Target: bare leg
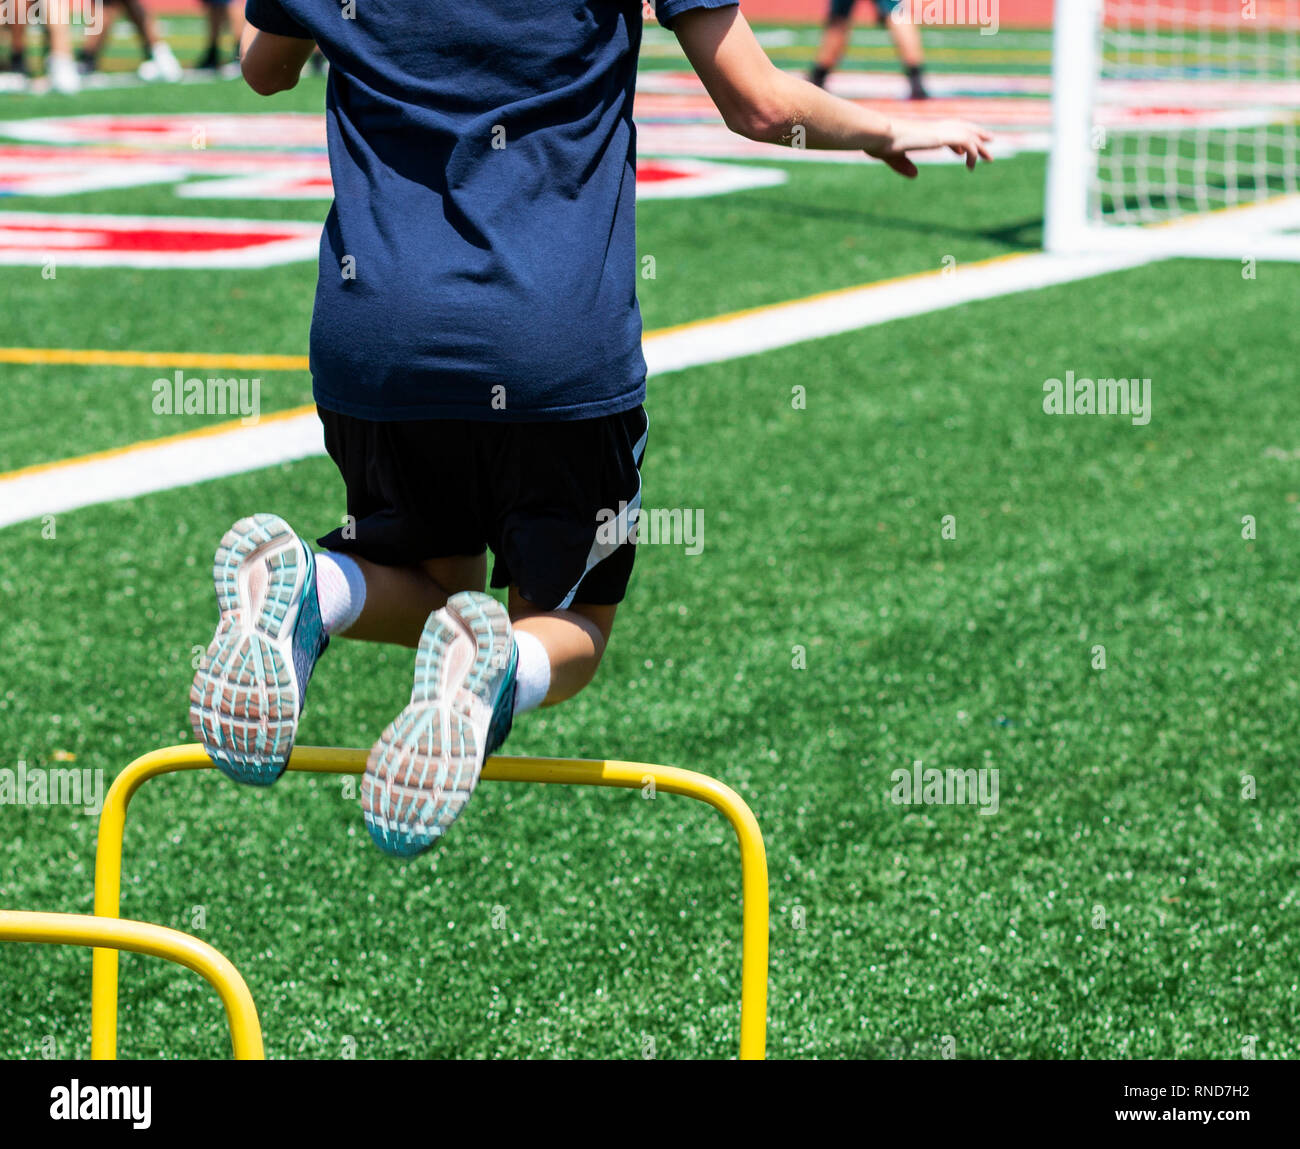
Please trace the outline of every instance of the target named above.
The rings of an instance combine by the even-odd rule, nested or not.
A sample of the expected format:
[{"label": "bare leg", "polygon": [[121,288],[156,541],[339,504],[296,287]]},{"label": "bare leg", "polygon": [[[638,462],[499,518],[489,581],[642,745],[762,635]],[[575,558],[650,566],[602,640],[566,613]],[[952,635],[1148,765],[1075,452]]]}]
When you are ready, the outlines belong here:
[{"label": "bare leg", "polygon": [[395,644],[414,649],[418,646],[428,616],[445,605],[450,595],[463,590],[483,590],[486,580],[486,554],[427,560],[422,566],[406,567],[382,566],[356,556],[351,556],[361,569],[366,581],[366,599],[361,615],[344,636],[348,638]]},{"label": "bare leg", "polygon": [[6,25],[9,29],[11,48],[11,57],[20,61],[26,49],[26,7],[25,0],[20,0],[13,6],[12,21]]},{"label": "bare leg", "polygon": [[220,45],[222,29],[226,21],[225,9],[209,3],[204,5],[204,9],[207,28],[207,43],[203,53],[196,65],[199,69],[217,69],[220,65]]},{"label": "bare leg", "polygon": [[208,28],[209,44],[210,50],[219,48],[221,32],[224,22],[224,10],[215,6],[210,5],[205,8],[206,19]]},{"label": "bare leg", "polygon": [[66,93],[75,92],[79,87],[79,79],[72,56],[72,39],[70,19],[70,3],[66,0],[49,3],[45,16],[48,45],[47,74],[53,90]]},{"label": "bare leg", "polygon": [[924,67],[924,53],[920,29],[909,21],[890,18],[886,23],[902,64],[907,69]]},{"label": "bare leg", "polygon": [[[384,567],[353,555],[366,580],[366,602],[361,614],[343,637],[400,645],[410,648],[417,647],[429,616],[444,606],[451,595],[464,590],[483,590],[486,582],[486,554],[429,560],[417,567]],[[552,705],[577,695],[593,679],[605,651],[617,609],[615,605],[576,604],[567,610],[543,611],[526,601],[513,586],[509,593],[509,612],[515,629],[531,633],[545,646],[551,666],[551,683],[544,705]]]},{"label": "bare leg", "polygon": [[811,79],[820,85],[826,74],[838,66],[846,53],[850,39],[851,19],[846,16],[831,15],[828,19],[816,57]]},{"label": "bare leg", "polygon": [[567,610],[541,611],[523,598],[514,586],[509,591],[509,611],[514,629],[532,634],[546,649],[551,668],[551,684],[543,705],[553,705],[573,697],[592,681],[605,651],[612,629],[617,605],[576,604]]},{"label": "bare leg", "polygon": [[105,4],[102,11],[100,25],[97,31],[84,33],[79,55],[82,59],[92,62],[97,61],[104,45],[107,41],[118,14],[118,8],[116,4]]},{"label": "bare leg", "polygon": [[924,57],[921,35],[919,28],[908,20],[891,17],[885,21],[909,82],[911,99],[920,100],[928,98],[923,79]]},{"label": "bare leg", "polygon": [[143,53],[147,58],[152,54],[153,48],[158,40],[158,36],[156,24],[152,17],[144,7],[140,0],[121,0],[122,5],[130,21],[136,29],[141,42]]},{"label": "bare leg", "polygon": [[63,22],[50,22],[46,27],[49,46],[49,53],[51,57],[71,58],[71,29],[70,24]]}]

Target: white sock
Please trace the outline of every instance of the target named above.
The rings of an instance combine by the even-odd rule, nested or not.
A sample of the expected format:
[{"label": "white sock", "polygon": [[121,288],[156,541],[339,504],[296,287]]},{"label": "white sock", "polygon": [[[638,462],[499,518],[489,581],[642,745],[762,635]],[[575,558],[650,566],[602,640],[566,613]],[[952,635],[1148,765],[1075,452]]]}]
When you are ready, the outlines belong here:
[{"label": "white sock", "polygon": [[537,708],[543,703],[550,688],[551,668],[546,648],[538,638],[530,633],[516,630],[513,634],[518,654],[516,673],[516,691],[514,711],[515,716]]},{"label": "white sock", "polygon": [[345,632],[356,622],[364,607],[366,599],[366,586],[364,576],[358,564],[347,555],[323,551],[315,556],[317,573],[316,582],[323,623],[326,631],[331,636]]}]

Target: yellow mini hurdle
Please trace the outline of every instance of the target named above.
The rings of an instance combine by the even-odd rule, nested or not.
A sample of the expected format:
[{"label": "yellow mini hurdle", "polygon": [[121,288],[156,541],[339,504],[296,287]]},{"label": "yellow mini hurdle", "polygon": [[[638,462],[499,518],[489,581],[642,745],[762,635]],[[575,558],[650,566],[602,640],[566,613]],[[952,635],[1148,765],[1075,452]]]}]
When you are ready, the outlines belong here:
[{"label": "yellow mini hurdle", "polygon": [[[235,967],[210,946],[177,931],[119,920],[124,821],[130,800],[144,782],[164,774],[215,767],[199,744],[157,750],[134,761],[113,781],[101,813],[96,857],[94,915],[6,914],[0,921],[0,939],[59,942],[92,946],[92,1059],[116,1059],[120,948],[180,961],[205,976],[216,988],[227,1008],[235,1057],[261,1058],[261,1034],[251,996]],[[705,775],[673,767],[617,761],[500,757],[487,760],[482,776],[486,780],[641,789],[651,783],[657,791],[700,799],[728,818],[738,837],[742,875],[742,978],[739,1051],[741,1060],[765,1058],[769,923],[767,863],[761,831],[751,810],[732,789]],[[357,775],[364,770],[367,750],[301,747],[292,751],[290,771]]]},{"label": "yellow mini hurdle", "polygon": [[234,1057],[239,1060],[260,1060],[264,1058],[262,1036],[256,1008],[246,984],[232,963],[210,945],[182,932],[156,925],[133,921],[76,914],[17,911],[0,911],[0,941],[8,941],[115,948],[95,951],[116,953],[121,949],[155,956],[187,967],[203,976],[216,990],[226,1010]]}]

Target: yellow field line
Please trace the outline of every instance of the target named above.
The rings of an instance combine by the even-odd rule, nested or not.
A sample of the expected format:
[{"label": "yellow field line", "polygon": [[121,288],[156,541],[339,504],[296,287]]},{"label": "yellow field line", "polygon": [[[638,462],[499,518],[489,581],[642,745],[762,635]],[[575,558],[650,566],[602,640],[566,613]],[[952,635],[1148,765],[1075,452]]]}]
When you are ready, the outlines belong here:
[{"label": "yellow field line", "polygon": [[[309,369],[308,356],[253,354],[231,354],[188,352],[148,352],[53,348],[0,348],[0,362],[31,365],[59,365],[157,368],[163,370],[201,368],[222,370],[305,371]],[[805,297],[773,304],[764,304],[645,332],[644,339],[651,340],[681,331],[719,325],[746,316],[819,301],[873,287],[886,287],[937,274],[937,269],[816,293]],[[974,268],[1022,257],[1019,253],[1012,253],[965,265]],[[185,434],[209,433],[205,431]]]},{"label": "yellow field line", "polygon": [[[645,333],[645,339],[650,340],[688,330],[695,330],[723,324],[738,319],[763,313],[772,313],[853,293],[872,288],[887,288],[908,282],[942,275],[942,269],[933,269],[867,283],[832,289],[796,299],[774,304],[765,304],[726,313],[716,316],[661,328]],[[962,265],[965,269],[973,269],[1025,258],[1025,253],[1009,253]]]},{"label": "yellow field line", "polygon": [[[249,425],[238,419],[194,430],[75,457],[28,466],[0,475],[0,483],[13,479],[125,456],[165,445],[200,439],[239,429],[246,429]],[[258,418],[258,426],[289,420],[316,411],[315,405],[304,405]]]},{"label": "yellow field line", "polygon": [[306,371],[309,365],[307,356],[275,355],[147,352],[50,348],[0,348],[0,363],[36,365],[56,365],[142,367],[164,369],[206,368],[220,370]]},{"label": "yellow field line", "polygon": [[[92,366],[127,366],[171,369],[185,366],[218,369],[283,370],[306,370],[307,357],[263,355],[214,355],[210,354],[23,348],[0,348],[0,362]],[[647,342],[677,333],[723,325],[734,320],[822,301],[870,288],[882,288],[942,274],[938,269],[827,291],[775,304],[762,305],[645,332]],[[0,474],[0,482],[129,455],[163,445],[212,436],[247,427],[243,420],[232,420],[215,425],[80,456],[37,464]],[[258,424],[292,419],[315,411],[314,405],[304,405],[263,417]],[[972,269],[1023,258],[1022,253],[1011,253],[965,265]]]}]

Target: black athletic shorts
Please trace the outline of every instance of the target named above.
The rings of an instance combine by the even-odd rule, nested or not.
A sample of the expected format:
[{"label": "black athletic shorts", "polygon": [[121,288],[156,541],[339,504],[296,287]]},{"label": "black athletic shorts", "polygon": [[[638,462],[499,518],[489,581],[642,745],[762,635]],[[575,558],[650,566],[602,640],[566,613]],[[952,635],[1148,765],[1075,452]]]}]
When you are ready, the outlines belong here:
[{"label": "black athletic shorts", "polygon": [[400,422],[369,421],[319,408],[327,449],[345,480],[350,523],[317,540],[330,551],[355,554],[381,565],[410,566],[431,558],[478,555],[490,547],[495,557],[491,586],[516,586],[527,601],[546,611],[575,604],[615,604],[624,598],[636,551],[630,528],[640,507],[640,468],[648,433],[648,418],[641,406],[622,413],[585,420],[546,422],[496,422],[456,419]]},{"label": "black athletic shorts", "polygon": [[[901,0],[872,0],[873,6],[876,10],[879,22],[883,25],[900,5]],[[855,0],[831,0],[831,15],[840,18],[846,18],[850,16],[855,6]]]}]

